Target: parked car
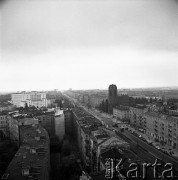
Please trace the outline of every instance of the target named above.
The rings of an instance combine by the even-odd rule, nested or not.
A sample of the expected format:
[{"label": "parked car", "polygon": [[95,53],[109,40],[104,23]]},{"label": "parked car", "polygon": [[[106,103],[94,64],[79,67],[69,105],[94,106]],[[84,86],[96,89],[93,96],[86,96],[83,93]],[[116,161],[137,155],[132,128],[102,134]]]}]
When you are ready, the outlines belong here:
[{"label": "parked car", "polygon": [[163,152],[168,155],[169,155],[169,154],[165,149]]},{"label": "parked car", "polygon": [[156,148],[156,149],[160,150],[161,148],[159,146],[155,146]]},{"label": "parked car", "polygon": [[143,137],[141,137],[142,140],[146,142],[148,141]]}]

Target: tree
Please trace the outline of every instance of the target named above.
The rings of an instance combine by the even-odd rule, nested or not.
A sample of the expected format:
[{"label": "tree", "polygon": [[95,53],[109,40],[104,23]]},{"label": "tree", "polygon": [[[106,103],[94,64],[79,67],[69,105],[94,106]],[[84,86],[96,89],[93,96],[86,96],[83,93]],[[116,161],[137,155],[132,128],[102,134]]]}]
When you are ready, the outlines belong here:
[{"label": "tree", "polygon": [[19,111],[23,111],[25,109],[23,107],[19,107],[18,109]]},{"label": "tree", "polygon": [[154,102],[153,101],[152,97],[151,99],[150,97],[150,103]]},{"label": "tree", "polygon": [[63,108],[63,104],[61,99],[57,99],[56,98],[55,103],[57,103],[57,106],[61,108]]},{"label": "tree", "polygon": [[131,107],[135,106],[135,102],[134,98],[130,97],[129,98],[129,106],[133,106]]}]

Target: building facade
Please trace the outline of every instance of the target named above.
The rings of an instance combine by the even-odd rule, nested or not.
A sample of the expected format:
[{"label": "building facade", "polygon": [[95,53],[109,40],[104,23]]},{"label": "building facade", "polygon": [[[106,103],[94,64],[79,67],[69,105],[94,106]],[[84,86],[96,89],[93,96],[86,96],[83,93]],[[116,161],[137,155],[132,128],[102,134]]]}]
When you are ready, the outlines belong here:
[{"label": "building facade", "polygon": [[148,112],[144,114],[144,119],[146,130],[146,134],[150,136],[156,138],[154,139],[164,144],[166,144],[174,148],[178,149],[178,117],[176,116],[171,116],[159,113],[160,112]]},{"label": "building facade", "polygon": [[112,114],[113,110],[113,108],[117,103],[117,86],[112,84],[112,85],[109,86],[108,101],[109,105],[108,108],[108,112]]},{"label": "building facade", "polygon": [[9,120],[9,127],[10,139],[14,142],[19,145],[20,141],[20,129],[22,126],[33,125],[37,125],[39,122],[37,118],[22,117],[22,116],[15,117],[11,116]]},{"label": "building facade", "polygon": [[143,116],[144,118],[144,112],[145,114],[148,110],[149,109],[145,107],[141,107],[140,106],[136,107],[130,107],[129,110],[130,121],[131,125],[132,125],[137,128],[142,128],[146,130],[145,124],[144,124],[145,122]]},{"label": "building facade", "polygon": [[41,125],[44,129],[45,128],[49,135],[49,137],[53,137],[55,134],[55,121],[53,112],[49,113],[43,114],[40,114],[35,116],[39,121],[40,127]]},{"label": "building facade", "polygon": [[119,107],[113,108],[113,116],[118,119],[121,120],[129,120],[130,116],[129,109],[128,107],[121,107],[123,106]]},{"label": "building facade", "polygon": [[10,117],[6,114],[0,114],[0,128],[1,136],[4,137],[9,137],[9,119]]},{"label": "building facade", "polygon": [[17,107],[25,107],[26,103],[28,106],[43,107],[47,107],[48,103],[46,96],[46,93],[36,92],[30,92],[28,93],[24,92],[22,93],[15,93],[11,95],[12,101],[13,104]]}]

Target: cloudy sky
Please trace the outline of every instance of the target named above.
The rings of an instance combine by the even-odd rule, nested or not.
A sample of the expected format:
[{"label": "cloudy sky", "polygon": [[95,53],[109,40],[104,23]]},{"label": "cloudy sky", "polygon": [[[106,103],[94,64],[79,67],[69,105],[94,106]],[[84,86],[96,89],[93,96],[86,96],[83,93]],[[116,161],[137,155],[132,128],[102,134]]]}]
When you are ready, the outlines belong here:
[{"label": "cloudy sky", "polygon": [[71,88],[78,89],[107,88],[112,82],[120,88],[151,87],[178,86],[178,0],[90,0],[34,0],[8,0],[1,2],[0,37],[1,44],[0,51],[1,55],[0,64],[0,91],[28,90],[65,89]]}]

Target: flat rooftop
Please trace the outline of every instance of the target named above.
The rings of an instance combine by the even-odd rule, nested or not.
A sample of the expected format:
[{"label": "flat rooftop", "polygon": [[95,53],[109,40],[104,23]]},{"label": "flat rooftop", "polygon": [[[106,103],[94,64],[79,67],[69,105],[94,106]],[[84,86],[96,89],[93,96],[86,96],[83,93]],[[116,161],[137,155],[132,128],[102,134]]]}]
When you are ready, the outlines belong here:
[{"label": "flat rooftop", "polygon": [[99,126],[100,128],[102,125],[102,123],[100,121],[90,114],[79,108],[76,108],[74,109],[73,110],[74,115],[77,117],[78,122],[80,126],[86,134],[91,134],[91,132],[97,130]]}]

